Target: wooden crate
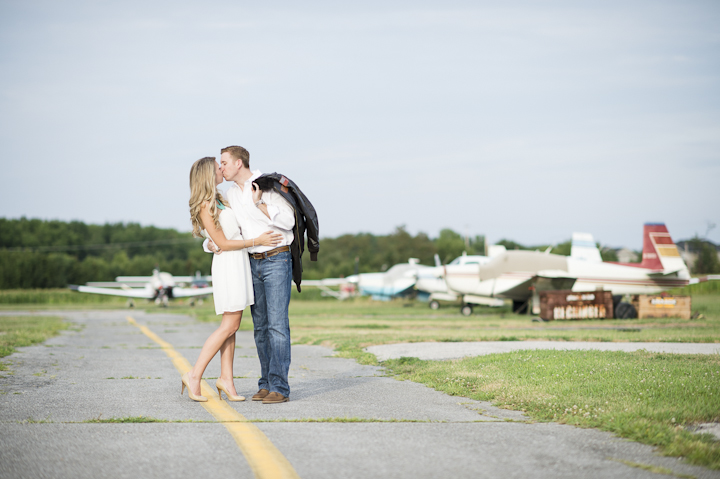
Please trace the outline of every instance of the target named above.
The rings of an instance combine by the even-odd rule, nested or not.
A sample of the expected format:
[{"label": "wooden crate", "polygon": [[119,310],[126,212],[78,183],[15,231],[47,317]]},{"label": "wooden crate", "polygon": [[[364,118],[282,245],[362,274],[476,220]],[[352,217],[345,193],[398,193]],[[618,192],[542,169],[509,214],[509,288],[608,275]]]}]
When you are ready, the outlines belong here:
[{"label": "wooden crate", "polygon": [[606,291],[574,292],[570,290],[557,290],[555,291],[543,291],[539,292],[540,300],[540,317],[544,320],[569,320],[592,319],[613,319],[613,309],[612,292]]},{"label": "wooden crate", "polygon": [[663,294],[656,294],[654,295],[634,295],[632,299],[632,305],[636,308],[639,319],[652,318],[659,318],[670,317],[684,319],[690,319],[692,314],[691,307],[691,296],[678,296]]}]

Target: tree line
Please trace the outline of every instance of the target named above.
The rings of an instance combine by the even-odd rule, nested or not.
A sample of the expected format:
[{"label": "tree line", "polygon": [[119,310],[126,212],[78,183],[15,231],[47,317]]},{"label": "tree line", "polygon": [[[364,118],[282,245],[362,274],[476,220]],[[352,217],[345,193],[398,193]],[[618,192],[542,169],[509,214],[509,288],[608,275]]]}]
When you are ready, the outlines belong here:
[{"label": "tree line", "polygon": [[112,281],[118,275],[150,275],[154,267],[178,275],[194,274],[197,270],[209,275],[212,258],[202,251],[200,240],[192,238],[191,233],[180,233],[173,229],[164,229],[132,223],[121,223],[98,225],[87,224],[77,221],[68,222],[23,218],[17,219],[0,218],[0,289],[51,288],[64,287],[70,284],[83,284],[89,281]]},{"label": "tree line", "polygon": [[[191,233],[130,223],[87,224],[77,221],[66,222],[53,220],[0,218],[0,289],[54,288],[91,281],[111,281],[119,275],[150,275],[154,268],[176,275],[210,274],[212,256],[203,252],[200,239],[192,238]],[[409,258],[417,258],[421,264],[432,265],[436,254],[444,265],[462,254],[485,254],[485,236],[464,237],[451,229],[443,229],[435,239],[424,233],[410,234],[402,225],[389,235],[374,235],[369,233],[347,234],[332,238],[321,238],[318,262],[310,262],[308,254],[303,257],[304,279],[347,276],[356,273],[384,271],[395,264],[407,262]],[[549,245],[525,246],[510,240],[502,240],[497,243],[509,249],[546,249]],[[552,253],[570,255],[571,241],[553,245]],[[604,260],[617,260],[613,250],[600,249]]]}]

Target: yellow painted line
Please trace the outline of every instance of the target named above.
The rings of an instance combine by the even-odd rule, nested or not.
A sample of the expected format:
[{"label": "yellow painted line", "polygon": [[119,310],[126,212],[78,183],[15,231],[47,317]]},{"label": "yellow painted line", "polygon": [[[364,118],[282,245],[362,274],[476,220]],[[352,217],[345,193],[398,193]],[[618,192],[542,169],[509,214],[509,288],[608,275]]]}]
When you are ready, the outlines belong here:
[{"label": "yellow painted line", "polygon": [[[207,402],[197,403],[204,407],[209,413],[225,426],[236,442],[246,459],[256,478],[261,479],[282,479],[289,478],[300,479],[290,463],[272,443],[263,432],[239,413],[218,397],[214,389],[204,380],[201,383],[201,394],[208,398]],[[181,375],[192,369],[190,363],[168,343],[162,339],[145,326],[138,324],[133,318],[128,316],[127,319],[129,323],[137,327],[148,337],[158,344],[165,352]]]}]

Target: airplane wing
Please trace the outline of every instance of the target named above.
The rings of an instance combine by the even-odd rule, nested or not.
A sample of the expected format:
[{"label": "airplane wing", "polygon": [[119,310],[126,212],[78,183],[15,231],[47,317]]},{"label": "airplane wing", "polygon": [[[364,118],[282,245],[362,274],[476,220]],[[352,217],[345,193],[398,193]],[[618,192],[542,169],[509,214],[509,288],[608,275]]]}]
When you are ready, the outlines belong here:
[{"label": "airplane wing", "polygon": [[69,285],[70,289],[84,293],[89,293],[107,295],[135,298],[153,299],[155,295],[151,289],[122,289],[104,288],[88,286],[83,286]]},{"label": "airplane wing", "polygon": [[177,283],[190,283],[194,281],[198,281],[212,282],[212,276],[208,275],[206,276],[173,276],[173,280]]},{"label": "airplane wing", "polygon": [[108,288],[121,288],[126,289],[131,287],[124,283],[106,281],[108,282],[86,282],[85,286],[97,287]]},{"label": "airplane wing", "polygon": [[212,295],[213,291],[212,287],[198,288],[182,288],[174,287],[172,290],[172,296],[175,298],[194,297],[201,296],[205,296]]},{"label": "airplane wing", "polygon": [[577,279],[575,276],[568,274],[568,272],[560,270],[544,270],[538,272],[534,278],[534,286],[537,291],[560,290],[571,290]]},{"label": "airplane wing", "polygon": [[153,277],[151,276],[119,276],[115,278],[117,283],[147,283],[151,281]]},{"label": "airplane wing", "polygon": [[538,291],[573,289],[572,288],[577,278],[561,270],[545,270],[537,272],[534,276],[516,284],[504,291],[496,293],[497,296],[505,297],[513,299],[525,299],[531,295],[531,287]]},{"label": "airplane wing", "polygon": [[318,286],[316,287],[325,286],[339,286],[350,282],[348,278],[327,278],[319,280],[303,280],[302,283],[303,286]]}]

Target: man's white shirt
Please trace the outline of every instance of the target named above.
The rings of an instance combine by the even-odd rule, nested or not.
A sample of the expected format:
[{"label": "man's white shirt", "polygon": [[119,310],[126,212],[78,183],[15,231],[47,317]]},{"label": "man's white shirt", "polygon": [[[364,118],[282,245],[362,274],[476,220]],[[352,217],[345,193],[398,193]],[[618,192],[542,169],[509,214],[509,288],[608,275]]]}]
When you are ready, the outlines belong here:
[{"label": "man's white shirt", "polygon": [[[295,217],[293,208],[281,195],[273,190],[263,192],[262,198],[267,206],[269,218],[256,206],[252,196],[252,184],[262,173],[258,170],[253,170],[253,174],[243,185],[242,190],[237,184],[233,184],[227,191],[225,195],[241,229],[243,238],[247,240],[256,238],[267,231],[272,231],[282,235],[282,241],[277,246],[255,246],[247,249],[249,253],[259,253],[283,246],[289,246],[294,239],[293,230],[295,223]],[[210,252],[205,241],[203,245],[206,252]]]}]

